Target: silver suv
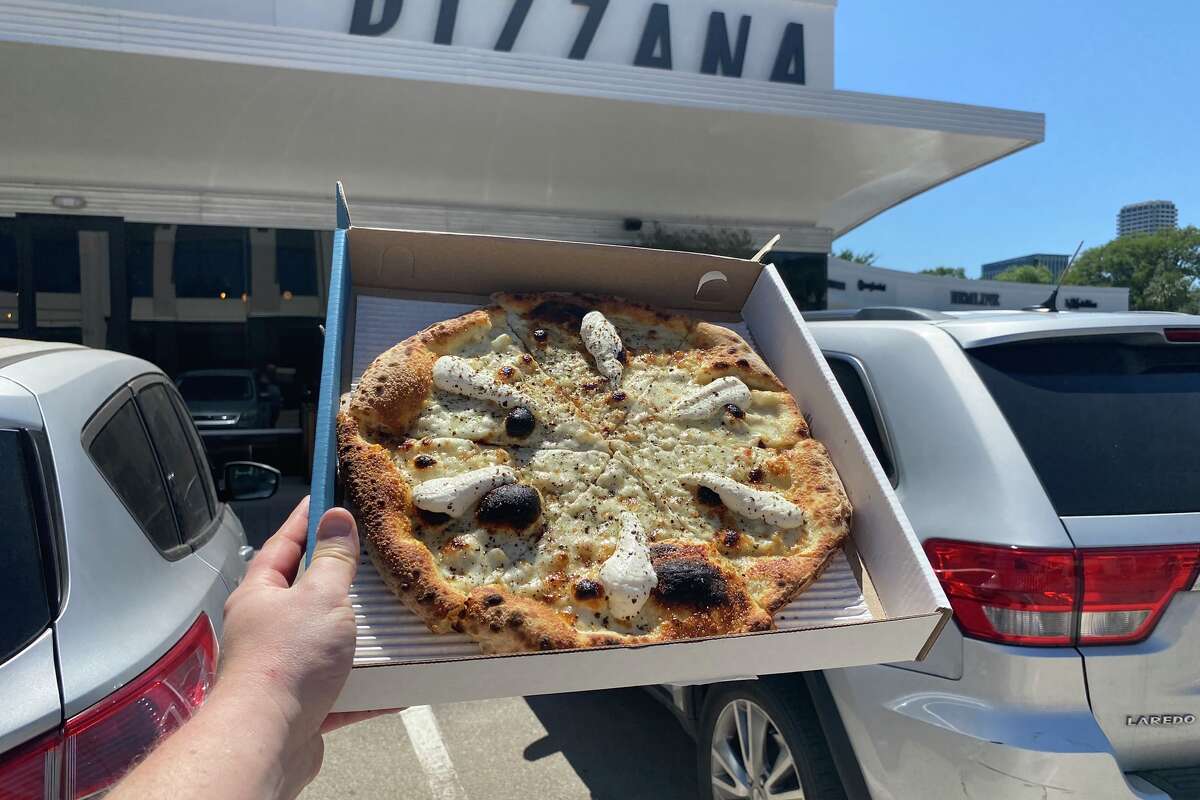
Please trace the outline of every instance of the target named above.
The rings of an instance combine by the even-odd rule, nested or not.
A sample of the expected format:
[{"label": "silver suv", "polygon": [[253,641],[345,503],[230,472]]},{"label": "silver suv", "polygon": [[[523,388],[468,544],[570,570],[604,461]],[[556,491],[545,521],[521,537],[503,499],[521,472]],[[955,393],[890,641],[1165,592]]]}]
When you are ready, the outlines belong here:
[{"label": "silver suv", "polygon": [[0,798],[19,800],[72,800],[102,793],[157,740],[179,726],[203,700],[212,680],[224,601],[240,580],[250,553],[240,522],[221,497],[269,497],[279,473],[260,464],[227,464],[220,495],[210,474],[200,440],[174,384],[152,364],[128,356],[69,345],[0,339],[0,530]]},{"label": "silver suv", "polygon": [[697,736],[701,780],[715,798],[1047,798],[1200,798],[1200,518],[1200,317],[1153,313],[932,312],[910,309],[866,309],[804,315],[915,528],[954,608],[955,618],[925,662],[779,676],[752,682],[658,689]]}]

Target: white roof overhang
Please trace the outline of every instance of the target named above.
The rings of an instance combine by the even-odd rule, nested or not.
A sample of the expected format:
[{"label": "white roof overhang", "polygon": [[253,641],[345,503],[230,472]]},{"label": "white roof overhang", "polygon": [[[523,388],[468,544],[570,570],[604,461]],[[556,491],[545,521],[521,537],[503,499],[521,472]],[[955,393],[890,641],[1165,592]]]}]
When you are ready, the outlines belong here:
[{"label": "white roof overhang", "polygon": [[326,203],[335,180],[343,179],[358,205],[401,203],[576,215],[816,226],[838,236],[921,191],[1043,140],[1042,114],[419,43],[134,14],[17,15],[18,3],[0,3],[0,87],[6,123],[0,127],[0,208],[7,187],[117,187],[168,203],[217,203],[223,197],[298,204]]}]

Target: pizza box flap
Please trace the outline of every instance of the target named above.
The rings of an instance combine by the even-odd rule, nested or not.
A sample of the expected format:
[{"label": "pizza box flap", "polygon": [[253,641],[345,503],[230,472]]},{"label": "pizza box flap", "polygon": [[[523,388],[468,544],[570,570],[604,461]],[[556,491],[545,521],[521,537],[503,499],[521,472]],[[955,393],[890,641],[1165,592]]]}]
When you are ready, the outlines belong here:
[{"label": "pizza box flap", "polygon": [[[336,500],[334,422],[342,393],[348,391],[365,354],[354,352],[360,324],[394,325],[398,337],[483,302],[495,291],[550,290],[615,294],[673,309],[686,310],[745,331],[811,419],[816,437],[826,445],[855,507],[854,529],[836,571],[854,587],[864,618],[821,615],[791,624],[781,611],[779,631],[624,648],[484,656],[466,639],[431,635],[385,590],[367,561],[357,602],[382,612],[377,630],[367,630],[381,656],[359,658],[337,708],[347,710],[667,682],[709,682],[784,671],[820,669],[923,658],[950,616],[947,601],[883,472],[775,268],[753,261],[637,248],[503,237],[354,228],[339,185],[338,227],[335,231],[313,467],[310,553],[319,514]],[[395,342],[398,338],[374,334],[362,342]],[[820,593],[821,580],[797,601]]]}]

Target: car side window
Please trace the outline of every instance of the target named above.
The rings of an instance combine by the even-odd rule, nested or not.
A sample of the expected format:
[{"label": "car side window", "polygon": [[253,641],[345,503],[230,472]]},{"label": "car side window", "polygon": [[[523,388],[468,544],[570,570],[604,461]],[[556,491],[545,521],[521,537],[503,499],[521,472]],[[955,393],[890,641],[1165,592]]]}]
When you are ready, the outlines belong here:
[{"label": "car side window", "polygon": [[51,623],[51,613],[41,547],[38,537],[37,516],[31,476],[22,441],[22,432],[4,429],[0,434],[0,469],[6,477],[6,488],[0,494],[0,516],[4,521],[3,533],[0,537],[0,573],[4,578],[0,583],[0,606],[5,612],[0,617],[0,663],[5,662],[23,649]]},{"label": "car side window", "polygon": [[167,556],[182,544],[180,539],[170,501],[156,457],[133,399],[124,402],[119,409],[104,425],[91,441],[88,452],[112,488],[156,547]]},{"label": "car side window", "polygon": [[156,383],[138,391],[137,397],[150,437],[157,452],[171,498],[174,505],[184,543],[199,537],[213,517],[204,476],[186,432],[182,425],[164,385]]},{"label": "car side window", "polygon": [[886,477],[896,486],[897,480],[893,460],[883,437],[871,396],[860,372],[852,360],[841,356],[826,354],[826,359],[830,367],[879,461]]}]

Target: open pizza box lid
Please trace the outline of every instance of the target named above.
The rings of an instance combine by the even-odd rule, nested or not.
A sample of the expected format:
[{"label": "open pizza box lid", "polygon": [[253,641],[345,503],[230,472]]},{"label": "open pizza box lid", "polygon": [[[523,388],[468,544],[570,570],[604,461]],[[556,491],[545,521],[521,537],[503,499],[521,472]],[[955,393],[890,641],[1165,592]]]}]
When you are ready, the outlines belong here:
[{"label": "open pizza box lid", "polygon": [[359,621],[355,666],[336,707],[345,711],[653,684],[694,684],[781,673],[923,659],[950,616],[949,606],[887,479],[775,268],[752,260],[617,246],[519,238],[351,227],[348,205],[339,184],[315,443],[308,551],[313,551],[316,520],[339,500],[334,422],[341,399],[377,354],[427,326],[483,305],[497,291],[560,291],[611,294],[695,315],[734,328],[755,347],[795,397],[815,436],[827,447],[855,510],[850,541],[809,589],[776,615],[777,631],[637,646],[484,656],[465,635],[434,635],[388,591],[365,555],[350,595]]}]

